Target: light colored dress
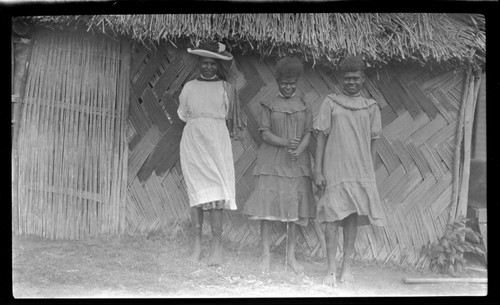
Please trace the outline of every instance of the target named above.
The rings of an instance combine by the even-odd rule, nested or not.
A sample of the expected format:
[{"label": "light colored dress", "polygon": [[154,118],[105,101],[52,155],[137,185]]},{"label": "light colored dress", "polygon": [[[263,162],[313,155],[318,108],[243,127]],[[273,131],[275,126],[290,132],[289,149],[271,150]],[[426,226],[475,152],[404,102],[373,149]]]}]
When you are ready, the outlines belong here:
[{"label": "light colored dress", "polygon": [[190,206],[201,206],[209,202],[223,203],[222,208],[236,210],[235,191],[235,176],[231,142],[226,122],[231,107],[227,92],[224,86],[224,81],[208,81],[192,80],[185,84],[179,97],[179,103],[178,114],[179,118],[187,123],[184,128],[180,144],[180,158],[182,171],[186,183]]},{"label": "light colored dress", "polygon": [[[257,178],[255,189],[247,200],[242,213],[250,216],[250,219],[278,221],[290,221],[305,226],[310,218],[315,217],[315,198],[312,191],[311,166],[310,156],[307,148],[295,162],[291,162],[287,147],[275,146],[263,141],[259,149],[257,161],[253,173]],[[287,139],[301,137],[307,132],[312,132],[312,111],[310,106],[300,97],[285,98],[277,96],[271,100],[261,102],[262,108],[260,131],[270,131],[277,136]]]},{"label": "light colored dress", "polygon": [[353,213],[357,212],[359,216],[358,225],[365,225],[369,223],[376,225],[385,225],[385,217],[377,189],[371,153],[371,140],[380,137],[382,131],[380,110],[375,100],[365,98],[361,96],[352,96],[331,94],[326,97],[321,106],[317,117],[314,123],[315,130],[324,132],[327,137],[323,159],[323,174],[326,180],[326,189],[317,206],[317,220],[321,222],[331,222],[343,219]]}]

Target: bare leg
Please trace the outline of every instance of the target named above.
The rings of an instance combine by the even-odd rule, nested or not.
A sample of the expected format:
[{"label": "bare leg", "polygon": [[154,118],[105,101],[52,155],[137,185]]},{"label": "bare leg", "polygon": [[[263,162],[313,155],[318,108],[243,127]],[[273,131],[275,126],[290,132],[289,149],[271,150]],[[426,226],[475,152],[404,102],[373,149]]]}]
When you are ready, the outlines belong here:
[{"label": "bare leg", "polygon": [[293,222],[289,222],[289,230],[287,233],[287,238],[289,239],[288,246],[288,263],[292,268],[295,272],[302,272],[304,268],[302,265],[297,262],[295,255],[295,250],[297,235],[297,224]]},{"label": "bare leg", "polygon": [[325,235],[327,251],[327,260],[328,264],[327,271],[326,275],[324,279],[324,284],[331,286],[336,286],[336,259],[338,236],[338,229],[340,224],[338,220],[334,222],[327,222],[325,229]]},{"label": "bare leg", "polygon": [[357,224],[358,214],[354,212],[344,219],[344,243],[343,245],[344,253],[342,270],[340,278],[340,283],[350,283],[353,279],[351,268],[352,256],[354,252],[354,246],[357,234]]},{"label": "bare leg", "polygon": [[202,235],[203,213],[203,209],[196,207],[192,207],[190,211],[191,217],[191,224],[193,229],[194,239],[194,248],[193,253],[190,257],[189,260],[193,262],[199,262],[201,257],[201,239]]},{"label": "bare leg", "polygon": [[270,269],[270,221],[264,220],[262,220],[260,225],[261,227],[261,231],[262,251],[263,249],[262,255],[261,262],[259,266],[259,270],[263,272],[269,271]]},{"label": "bare leg", "polygon": [[214,209],[210,211],[210,217],[212,237],[211,248],[211,253],[208,265],[211,266],[216,266],[221,265],[223,261],[223,257],[221,239],[222,231],[223,209]]}]

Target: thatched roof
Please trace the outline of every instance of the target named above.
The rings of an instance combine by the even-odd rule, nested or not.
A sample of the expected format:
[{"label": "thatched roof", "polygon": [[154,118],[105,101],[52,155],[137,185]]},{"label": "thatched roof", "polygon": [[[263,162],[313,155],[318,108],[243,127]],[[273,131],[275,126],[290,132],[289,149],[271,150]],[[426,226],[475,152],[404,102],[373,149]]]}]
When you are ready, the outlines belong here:
[{"label": "thatched roof", "polygon": [[408,61],[452,67],[466,64],[481,65],[485,63],[485,47],[484,15],[428,13],[352,13],[309,14],[204,14],[126,15],[60,16],[39,16],[30,18],[38,23],[57,25],[71,25],[80,24],[88,29],[118,35],[125,35],[137,41],[148,42],[170,41],[177,45],[185,46],[207,37],[217,37],[224,40],[231,48],[246,52],[258,53],[262,56],[279,56],[292,53],[302,56],[308,61],[335,64],[347,54],[362,55],[370,65],[376,66],[393,61]]}]

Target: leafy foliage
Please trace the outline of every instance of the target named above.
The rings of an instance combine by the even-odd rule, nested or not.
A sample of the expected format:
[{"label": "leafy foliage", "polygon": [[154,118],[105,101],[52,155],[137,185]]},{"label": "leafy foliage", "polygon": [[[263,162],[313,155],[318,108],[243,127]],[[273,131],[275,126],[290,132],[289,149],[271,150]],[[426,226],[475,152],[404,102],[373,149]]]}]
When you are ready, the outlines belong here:
[{"label": "leafy foliage", "polygon": [[454,276],[461,273],[466,262],[463,254],[468,253],[483,255],[485,253],[481,245],[482,235],[466,225],[468,219],[464,217],[461,217],[453,223],[448,225],[444,235],[439,240],[437,243],[430,243],[426,246],[423,246],[421,254],[426,255],[430,260],[429,265],[429,269],[434,272],[447,273]]}]

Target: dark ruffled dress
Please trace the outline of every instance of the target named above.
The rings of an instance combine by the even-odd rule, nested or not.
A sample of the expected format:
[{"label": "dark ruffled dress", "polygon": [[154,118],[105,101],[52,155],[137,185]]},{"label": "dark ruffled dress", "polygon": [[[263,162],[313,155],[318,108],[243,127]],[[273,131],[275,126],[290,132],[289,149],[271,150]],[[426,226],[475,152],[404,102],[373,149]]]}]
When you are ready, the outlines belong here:
[{"label": "dark ruffled dress", "polygon": [[[257,176],[257,182],[254,190],[246,202],[242,213],[250,216],[250,219],[293,222],[303,226],[307,225],[309,218],[315,218],[316,209],[315,199],[312,189],[312,180],[310,155],[307,149],[300,155],[298,160],[292,163],[287,151],[287,147],[276,146],[263,142],[259,149],[257,161],[253,174]],[[297,136],[302,136],[312,131],[312,110],[302,97],[285,98],[278,96],[271,100],[261,102],[262,108],[260,131],[268,130],[280,137],[287,139]]]}]

